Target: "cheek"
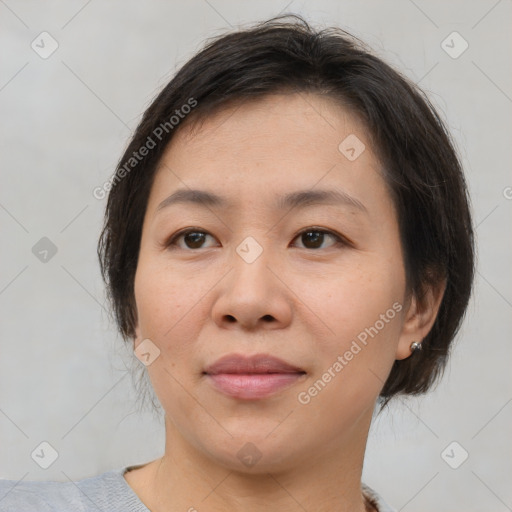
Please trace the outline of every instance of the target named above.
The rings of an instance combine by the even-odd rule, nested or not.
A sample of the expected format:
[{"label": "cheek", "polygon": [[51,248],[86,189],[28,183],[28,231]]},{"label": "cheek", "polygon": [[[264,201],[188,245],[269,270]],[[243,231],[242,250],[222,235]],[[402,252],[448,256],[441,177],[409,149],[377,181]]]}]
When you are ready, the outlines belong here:
[{"label": "cheek", "polygon": [[351,266],[345,269],[336,270],[312,281],[308,280],[296,281],[301,284],[297,293],[317,316],[317,322],[325,324],[328,343],[328,348],[337,348],[342,339],[345,343],[354,338],[359,334],[376,323],[381,327],[381,315],[385,315],[386,325],[385,331],[392,331],[396,334],[399,329],[398,307],[393,308],[393,304],[398,303],[403,299],[404,280],[401,270],[381,263],[372,265],[369,259],[366,263]]},{"label": "cheek", "polygon": [[368,258],[362,265],[352,265],[344,270],[338,270],[320,280],[316,280],[314,285],[304,286],[301,293],[311,301],[307,304],[317,314],[310,320],[318,326],[325,325],[329,327],[321,330],[327,335],[316,338],[315,355],[318,363],[315,368],[314,377],[308,384],[310,388],[300,390],[306,393],[303,398],[320,411],[338,411],[347,408],[358,410],[357,404],[371,403],[380,392],[392,367],[402,323],[404,277],[400,266],[390,260]]},{"label": "cheek", "polygon": [[189,320],[199,312],[201,299],[205,292],[199,280],[184,279],[182,275],[171,269],[147,264],[141,259],[135,279],[135,296],[139,321],[140,335],[144,338],[149,338],[158,345],[162,352],[181,352],[197,334],[194,329],[200,330],[200,323]]},{"label": "cheek", "polygon": [[379,394],[390,372],[395,356],[402,320],[402,307],[399,288],[387,278],[370,278],[368,273],[358,274],[353,272],[350,276],[330,280],[315,288],[315,298],[319,316],[329,327],[327,336],[316,339],[315,356],[317,363],[311,378],[304,387],[299,390],[298,401],[306,407],[309,415],[323,417],[321,435],[328,437],[334,431],[351,428],[359,414],[364,414]]},{"label": "cheek", "polygon": [[193,402],[183,387],[189,376],[196,354],[194,350],[194,341],[199,337],[201,322],[193,320],[201,314],[202,303],[200,299],[206,292],[199,283],[178,273],[164,265],[160,267],[153,262],[148,262],[141,258],[135,280],[135,294],[141,339],[149,338],[160,349],[160,355],[146,368],[155,393],[171,420],[186,424],[187,418],[192,417],[199,421]]}]

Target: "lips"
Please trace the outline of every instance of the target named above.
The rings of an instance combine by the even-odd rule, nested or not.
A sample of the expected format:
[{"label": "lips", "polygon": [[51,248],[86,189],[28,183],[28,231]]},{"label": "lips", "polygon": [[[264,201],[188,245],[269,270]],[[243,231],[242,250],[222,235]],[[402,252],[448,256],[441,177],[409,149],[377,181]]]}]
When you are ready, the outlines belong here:
[{"label": "lips", "polygon": [[305,371],[282,360],[269,355],[261,354],[263,355],[246,356],[234,354],[222,357],[213,364],[209,366],[205,369],[205,373],[212,375],[224,373],[227,374],[259,374],[282,373],[297,373]]},{"label": "lips", "polygon": [[303,369],[280,359],[266,354],[255,355],[250,357],[236,354],[223,357],[207,367],[203,372],[216,390],[230,397],[247,400],[252,400],[266,398],[279,392],[301,380],[306,373]]}]

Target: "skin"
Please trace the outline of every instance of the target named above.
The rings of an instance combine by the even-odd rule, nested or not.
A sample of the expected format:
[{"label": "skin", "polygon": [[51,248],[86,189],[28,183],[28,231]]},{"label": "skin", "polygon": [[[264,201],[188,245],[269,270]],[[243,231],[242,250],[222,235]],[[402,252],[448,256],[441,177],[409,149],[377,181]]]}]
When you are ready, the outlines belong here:
[{"label": "skin", "polygon": [[[154,390],[165,411],[166,443],[164,456],[124,474],[128,483],[151,511],[233,510],[256,511],[365,511],[360,476],[374,405],[395,360],[409,357],[411,341],[421,341],[432,327],[442,296],[442,287],[430,291],[422,308],[407,291],[396,213],[363,124],[332,100],[311,94],[272,95],[230,107],[208,117],[199,130],[183,124],[164,153],[153,184],[144,221],[135,285],[137,324],[134,348],[148,337],[161,353],[147,368]],[[232,354],[271,354],[307,371],[295,384],[267,399],[248,401],[233,399],[215,390],[202,370],[221,356]],[[299,403],[298,394],[309,389],[365,329],[373,325],[397,303],[403,308],[306,404]],[[275,198],[292,191],[325,189],[341,191],[363,203],[365,211],[345,203],[278,209],[274,205]],[[234,203],[228,208],[179,203],[157,211],[158,205],[174,191],[185,188],[203,189],[226,197]],[[338,149],[339,143],[354,133],[367,147],[357,159],[351,162]],[[235,250],[250,235],[263,248],[260,257],[248,264]],[[250,441],[262,456],[251,468],[242,464],[236,454]],[[207,233],[201,242],[181,235],[172,246],[165,246],[171,236],[186,227]],[[317,241],[300,234],[309,228],[329,230],[348,240],[343,244],[327,233]]]}]

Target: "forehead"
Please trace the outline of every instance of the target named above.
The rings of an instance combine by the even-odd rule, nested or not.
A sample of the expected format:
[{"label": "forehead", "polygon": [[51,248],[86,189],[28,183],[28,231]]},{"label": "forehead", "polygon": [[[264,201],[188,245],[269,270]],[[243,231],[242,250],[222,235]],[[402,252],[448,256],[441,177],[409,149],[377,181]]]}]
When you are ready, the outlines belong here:
[{"label": "forehead", "polygon": [[[284,93],[264,96],[256,99],[231,101],[227,106],[218,108],[211,114],[200,119],[198,124],[192,116],[190,122],[186,119],[183,127],[179,129],[165,152],[175,152],[176,147],[194,149],[194,154],[188,157],[199,157],[203,154],[210,154],[212,150],[221,151],[223,156],[232,158],[237,156],[246,157],[253,156],[259,160],[265,157],[266,150],[270,158],[275,158],[277,149],[281,158],[292,157],[298,148],[314,152],[316,156],[333,162],[338,159],[340,138],[344,133],[357,135],[361,139],[368,139],[367,130],[358,117],[332,98],[311,93]],[[236,149],[236,154],[231,150]]]},{"label": "forehead", "polygon": [[366,127],[358,118],[332,99],[309,93],[273,95],[250,101],[233,104],[205,118],[200,124],[186,123],[177,131],[161,159],[153,187],[149,206],[156,210],[159,203],[174,190],[183,188],[208,189],[218,195],[230,196],[234,202],[255,201],[276,203],[277,197],[293,190],[321,188],[338,190],[364,202],[389,201],[379,162],[372,148]]}]

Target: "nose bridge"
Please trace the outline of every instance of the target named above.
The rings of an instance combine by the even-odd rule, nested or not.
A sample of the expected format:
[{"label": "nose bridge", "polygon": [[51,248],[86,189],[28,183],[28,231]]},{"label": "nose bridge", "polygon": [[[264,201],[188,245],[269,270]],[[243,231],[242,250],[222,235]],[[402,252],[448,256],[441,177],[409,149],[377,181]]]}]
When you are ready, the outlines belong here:
[{"label": "nose bridge", "polygon": [[[262,243],[258,242],[256,238],[252,236],[248,236],[244,238],[240,244],[236,248],[236,252],[240,259],[248,265],[251,265],[258,260],[264,260],[268,259],[269,251],[269,244],[267,243],[264,250],[263,244],[266,243],[262,241],[263,236],[259,235],[258,237]],[[263,252],[267,253],[262,258]]]},{"label": "nose bridge", "polygon": [[270,253],[271,249],[268,243],[262,240],[263,236],[259,235],[258,237],[262,243],[252,236],[246,236],[236,248],[232,263],[234,270],[232,278],[236,283],[232,283],[239,293],[243,292],[245,296],[265,293],[264,289],[269,285],[268,281],[272,274],[267,267],[270,259]]},{"label": "nose bridge", "polygon": [[[271,324],[274,326],[287,324],[291,317],[290,304],[282,287],[273,272],[268,268],[273,260],[270,241],[262,235],[245,237],[235,248],[230,264],[232,271],[217,299],[213,312],[216,321],[219,325],[236,322],[248,328],[254,328],[260,323]],[[256,236],[260,237],[261,243],[257,240]]]}]

